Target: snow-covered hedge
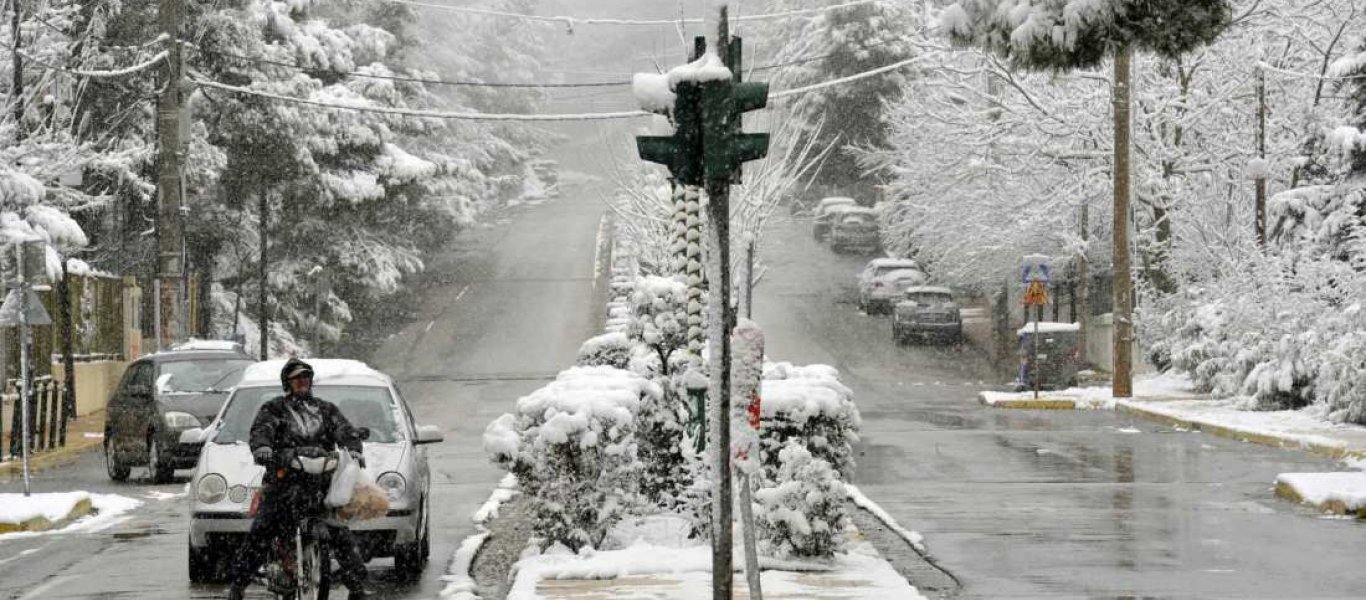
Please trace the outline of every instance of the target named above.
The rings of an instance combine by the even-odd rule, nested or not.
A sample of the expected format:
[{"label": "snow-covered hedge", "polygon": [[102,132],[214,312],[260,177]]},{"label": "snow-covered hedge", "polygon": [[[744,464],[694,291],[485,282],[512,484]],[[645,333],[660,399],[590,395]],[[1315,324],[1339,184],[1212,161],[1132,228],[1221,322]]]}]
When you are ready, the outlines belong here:
[{"label": "snow-covered hedge", "polygon": [[661,399],[663,393],[657,385],[629,371],[601,366],[572,368],[560,373],[555,381],[518,400],[515,413],[502,415],[486,428],[483,438],[484,449],[495,463],[516,475],[525,493],[534,499],[534,531],[546,546],[558,542],[574,550],[598,546],[611,527],[639,502],[638,481],[642,468],[637,455],[636,426],[641,404]]},{"label": "snow-covered hedge", "polygon": [[1366,319],[1359,299],[1366,290],[1366,279],[1343,261],[1331,259],[1294,260],[1284,255],[1246,257],[1231,274],[1202,285],[1187,285],[1181,292],[1146,302],[1140,310],[1141,333],[1150,350],[1150,357],[1157,366],[1189,374],[1200,390],[1220,396],[1245,397],[1248,409],[1277,410],[1313,407],[1332,421],[1366,423],[1366,381],[1361,374],[1366,367]]},{"label": "snow-covered hedge", "polygon": [[850,390],[839,382],[837,369],[823,365],[797,367],[787,363],[766,364],[762,389],[760,445],[761,470],[755,495],[756,520],[767,552],[778,557],[830,557],[844,546],[844,532],[849,524],[843,482],[850,480],[854,471],[853,445],[858,441],[857,432],[861,421]]},{"label": "snow-covered hedge", "polygon": [[607,366],[625,370],[630,364],[633,344],[623,332],[612,332],[591,338],[581,345],[577,355],[576,365],[582,367]]}]

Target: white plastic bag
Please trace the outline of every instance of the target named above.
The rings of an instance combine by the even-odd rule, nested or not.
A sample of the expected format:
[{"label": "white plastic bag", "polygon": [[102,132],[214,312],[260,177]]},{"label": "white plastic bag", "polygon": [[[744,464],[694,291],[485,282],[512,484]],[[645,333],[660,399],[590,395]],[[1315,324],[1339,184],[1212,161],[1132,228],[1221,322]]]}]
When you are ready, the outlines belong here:
[{"label": "white plastic bag", "polygon": [[334,472],[325,500],[326,507],[339,508],[345,506],[351,502],[357,482],[359,481],[361,468],[358,462],[352,458],[349,452],[342,450],[340,454],[337,468]]},{"label": "white plastic bag", "polygon": [[389,505],[387,494],[376,485],[373,478],[366,469],[359,469],[351,502],[335,511],[337,518],[345,522],[358,522],[383,517],[388,513]]}]

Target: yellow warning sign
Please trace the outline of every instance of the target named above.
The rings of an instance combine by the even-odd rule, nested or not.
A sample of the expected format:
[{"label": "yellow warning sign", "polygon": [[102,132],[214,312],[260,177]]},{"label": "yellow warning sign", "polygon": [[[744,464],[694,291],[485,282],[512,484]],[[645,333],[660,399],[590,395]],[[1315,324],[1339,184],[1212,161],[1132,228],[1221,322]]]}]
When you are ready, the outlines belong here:
[{"label": "yellow warning sign", "polygon": [[1028,286],[1025,294],[1024,301],[1024,306],[1044,306],[1049,304],[1049,299],[1046,282],[1041,281],[1031,281]]}]

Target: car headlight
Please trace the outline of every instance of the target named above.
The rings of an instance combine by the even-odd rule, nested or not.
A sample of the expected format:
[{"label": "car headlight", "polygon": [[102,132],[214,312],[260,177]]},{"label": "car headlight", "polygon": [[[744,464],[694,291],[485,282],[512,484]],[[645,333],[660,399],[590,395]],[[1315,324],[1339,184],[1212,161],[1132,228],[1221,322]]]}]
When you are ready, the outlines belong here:
[{"label": "car headlight", "polygon": [[228,497],[231,502],[235,504],[241,504],[247,501],[248,497],[248,487],[241,485],[233,485],[228,492]]},{"label": "car headlight", "polygon": [[167,412],[164,417],[165,423],[167,427],[177,429],[185,429],[201,427],[201,424],[198,418],[188,413],[180,412]]},{"label": "car headlight", "polygon": [[228,490],[226,479],[222,476],[218,474],[209,474],[199,479],[196,488],[196,494],[199,501],[205,504],[215,504],[223,500],[227,494]]},{"label": "car headlight", "polygon": [[383,474],[376,480],[376,484],[385,491],[389,499],[392,501],[400,499],[406,491],[406,480],[400,473],[390,471]]}]

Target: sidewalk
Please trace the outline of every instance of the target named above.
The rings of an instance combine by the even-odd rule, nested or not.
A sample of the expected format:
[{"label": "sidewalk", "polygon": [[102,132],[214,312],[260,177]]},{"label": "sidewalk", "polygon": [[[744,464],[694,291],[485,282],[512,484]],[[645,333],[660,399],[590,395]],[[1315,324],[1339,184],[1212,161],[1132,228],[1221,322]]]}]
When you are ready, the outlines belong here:
[{"label": "sidewalk", "polygon": [[[541,556],[521,563],[507,600],[529,600],[535,598],[551,600],[689,600],[708,597],[711,593],[710,546],[673,548],[639,544],[623,550],[597,553],[591,556]],[[829,600],[916,600],[924,597],[903,578],[859,535],[851,542],[847,553],[838,556],[832,566],[761,560],[764,599],[772,600],[824,599]],[[743,572],[737,572],[734,579],[734,599],[750,598]],[[735,564],[743,566],[743,559],[737,555]]]},{"label": "sidewalk", "polygon": [[1142,378],[1135,381],[1133,398],[1115,399],[1108,387],[1075,388],[1041,393],[1037,400],[1031,392],[1012,393],[981,392],[978,400],[989,406],[1006,409],[1112,410],[1138,416],[1179,429],[1202,432],[1230,439],[1272,447],[1301,450],[1343,462],[1357,471],[1329,473],[1282,473],[1275,482],[1277,496],[1334,514],[1366,516],[1366,474],[1358,471],[1366,467],[1366,426],[1330,423],[1304,411],[1257,411],[1239,410],[1236,399],[1219,399],[1193,392],[1190,381],[1181,376],[1161,375]]},{"label": "sidewalk", "polygon": [[[68,423],[66,445],[49,450],[35,451],[30,460],[30,471],[37,471],[62,465],[73,461],[84,452],[100,448],[103,442],[103,435],[105,424],[105,412],[101,410]],[[22,462],[17,460],[0,462],[0,478],[11,478],[22,475]],[[8,430],[4,440],[8,446]],[[5,427],[10,426],[7,420]]]}]

